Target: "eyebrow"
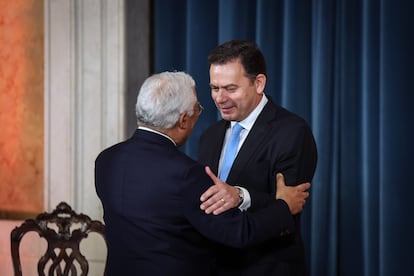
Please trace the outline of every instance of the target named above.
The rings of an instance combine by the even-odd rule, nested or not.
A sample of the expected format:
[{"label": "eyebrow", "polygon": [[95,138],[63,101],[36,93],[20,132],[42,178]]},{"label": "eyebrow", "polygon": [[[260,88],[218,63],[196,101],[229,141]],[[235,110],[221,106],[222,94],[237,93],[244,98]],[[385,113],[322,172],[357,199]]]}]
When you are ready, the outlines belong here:
[{"label": "eyebrow", "polygon": [[[235,88],[240,87],[238,85],[234,84],[230,84],[226,85],[220,87],[226,89],[232,88]],[[219,88],[220,86],[214,85],[210,83],[210,87],[213,88]]]}]

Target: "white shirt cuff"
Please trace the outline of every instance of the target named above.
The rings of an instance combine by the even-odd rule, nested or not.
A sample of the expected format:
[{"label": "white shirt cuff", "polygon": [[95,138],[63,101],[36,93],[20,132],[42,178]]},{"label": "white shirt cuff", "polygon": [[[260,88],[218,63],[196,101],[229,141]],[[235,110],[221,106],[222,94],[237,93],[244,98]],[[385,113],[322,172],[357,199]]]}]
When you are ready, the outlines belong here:
[{"label": "white shirt cuff", "polygon": [[250,194],[247,189],[244,188],[239,186],[235,186],[238,187],[243,193],[243,202],[237,207],[242,211],[246,211],[251,205],[251,199]]}]

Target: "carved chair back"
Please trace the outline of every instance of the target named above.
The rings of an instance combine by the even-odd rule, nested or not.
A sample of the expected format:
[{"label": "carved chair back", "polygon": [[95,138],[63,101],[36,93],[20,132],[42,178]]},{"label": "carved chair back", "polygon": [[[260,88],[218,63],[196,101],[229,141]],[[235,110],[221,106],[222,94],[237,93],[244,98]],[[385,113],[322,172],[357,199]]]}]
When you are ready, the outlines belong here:
[{"label": "carved chair back", "polygon": [[22,276],[22,270],[19,249],[21,240],[26,233],[34,231],[41,237],[47,241],[47,248],[45,253],[40,259],[38,263],[38,275],[55,275],[59,276],[70,275],[74,276],[78,275],[87,276],[89,269],[88,261],[80,251],[79,245],[82,240],[88,237],[88,233],[95,232],[101,235],[105,241],[105,227],[102,222],[95,220],[84,214],[79,214],[72,210],[71,206],[65,202],[61,202],[57,206],[50,214],[46,212],[38,215],[35,219],[27,219],[19,226],[13,229],[11,233],[11,252],[14,271],[16,276]]}]

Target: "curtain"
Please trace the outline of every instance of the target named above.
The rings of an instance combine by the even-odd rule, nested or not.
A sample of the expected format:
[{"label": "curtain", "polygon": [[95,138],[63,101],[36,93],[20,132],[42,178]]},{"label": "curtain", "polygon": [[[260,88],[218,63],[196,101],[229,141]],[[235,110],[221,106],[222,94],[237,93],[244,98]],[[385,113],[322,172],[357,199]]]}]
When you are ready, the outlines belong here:
[{"label": "curtain", "polygon": [[411,203],[414,192],[414,146],[414,2],[400,0],[177,0],[154,0],[153,13],[153,71],[183,70],[191,74],[196,81],[199,100],[205,107],[191,137],[182,150],[192,157],[196,156],[198,139],[202,131],[220,117],[210,97],[207,56],[210,50],[222,42],[232,39],[246,39],[256,41],[266,57],[268,68],[268,83],[265,90],[276,102],[306,119],[312,128],[318,146],[319,158],[316,173],[312,183],[311,196],[306,205],[303,216],[303,231],[310,271],[312,276],[335,275],[412,275],[411,268],[414,246],[414,209]]}]

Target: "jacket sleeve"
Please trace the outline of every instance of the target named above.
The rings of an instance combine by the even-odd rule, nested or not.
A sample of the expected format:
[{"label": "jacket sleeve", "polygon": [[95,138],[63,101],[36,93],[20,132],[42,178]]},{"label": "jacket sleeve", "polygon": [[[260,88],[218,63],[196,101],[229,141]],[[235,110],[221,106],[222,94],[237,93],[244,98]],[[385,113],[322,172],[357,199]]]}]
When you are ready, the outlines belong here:
[{"label": "jacket sleeve", "polygon": [[271,239],[282,238],[295,232],[294,222],[287,205],[284,201],[263,198],[263,202],[267,202],[266,207],[255,212],[240,212],[238,208],[234,208],[220,215],[205,214],[199,207],[200,203],[200,196],[212,183],[209,177],[205,174],[203,166],[197,165],[190,169],[185,177],[187,183],[180,192],[182,196],[182,209],[185,216],[188,220],[202,235],[211,240],[228,246],[240,248],[260,243]]}]

